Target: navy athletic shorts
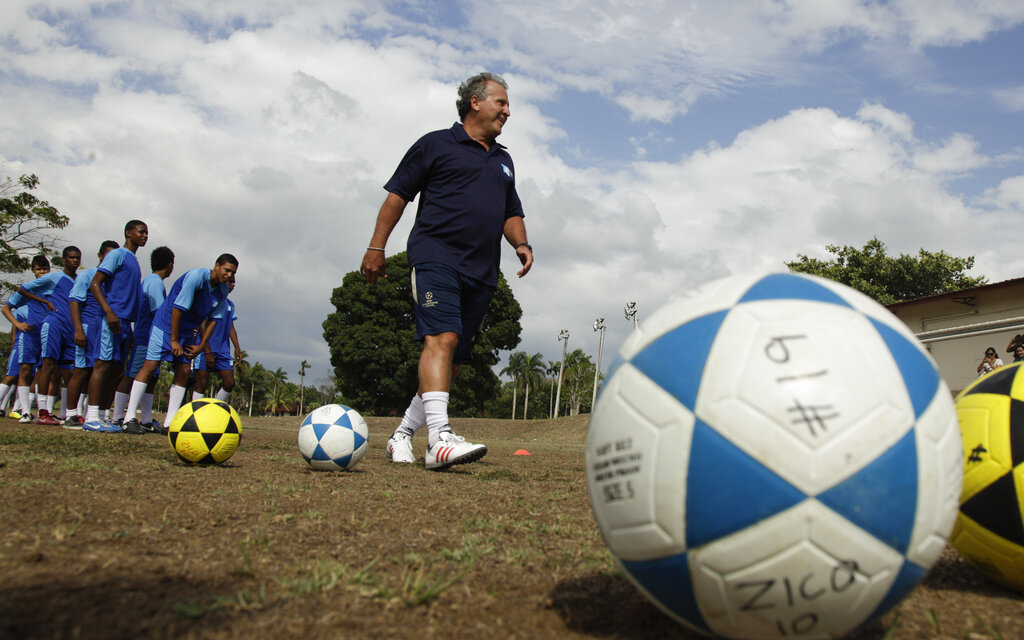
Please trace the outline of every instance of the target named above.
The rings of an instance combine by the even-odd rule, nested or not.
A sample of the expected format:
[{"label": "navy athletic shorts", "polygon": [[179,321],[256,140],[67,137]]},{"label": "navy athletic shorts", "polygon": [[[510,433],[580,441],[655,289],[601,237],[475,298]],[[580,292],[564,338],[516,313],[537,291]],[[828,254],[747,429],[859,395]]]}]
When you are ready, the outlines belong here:
[{"label": "navy athletic shorts", "polygon": [[422,341],[425,336],[453,332],[459,334],[459,340],[453,360],[457,364],[467,363],[470,359],[474,340],[482,325],[488,308],[496,288],[463,275],[448,266],[438,263],[423,263],[414,267],[411,273],[413,298],[415,302],[416,338]]}]

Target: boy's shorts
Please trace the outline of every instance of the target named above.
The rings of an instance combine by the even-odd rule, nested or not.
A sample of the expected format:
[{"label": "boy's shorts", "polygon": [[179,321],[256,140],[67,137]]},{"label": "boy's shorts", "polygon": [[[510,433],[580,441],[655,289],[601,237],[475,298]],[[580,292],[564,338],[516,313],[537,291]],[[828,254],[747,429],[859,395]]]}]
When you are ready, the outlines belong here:
[{"label": "boy's shorts", "polygon": [[29,332],[18,332],[14,350],[19,364],[25,364],[38,365],[40,360],[41,346],[39,327],[34,330]]},{"label": "boy's shorts", "polygon": [[73,332],[59,322],[44,321],[40,330],[41,338],[41,357],[53,359],[59,364],[73,363],[75,357],[75,345],[73,339]]},{"label": "boy's shorts", "polygon": [[205,350],[195,358],[193,368],[195,370],[203,370],[211,372],[233,370],[233,364],[229,352],[213,352],[213,363],[208,363]]},{"label": "boy's shorts", "polygon": [[[148,340],[146,343],[136,344],[133,350],[126,367],[128,377],[135,378],[139,373],[143,365],[147,359],[148,349]],[[153,374],[153,379],[159,376],[159,367]]]},{"label": "boy's shorts", "polygon": [[450,267],[439,263],[422,263],[411,269],[412,291],[415,303],[416,339],[422,341],[425,336],[449,332],[456,332],[460,336],[452,363],[461,364],[470,360],[474,340],[482,325],[488,308],[496,288],[482,283],[459,273]]},{"label": "boy's shorts", "polygon": [[90,348],[99,341],[100,324],[106,324],[102,317],[99,317],[82,321],[82,328],[86,336],[86,347],[75,345],[75,367],[81,369],[91,368],[95,365],[96,357],[91,353],[96,350]]},{"label": "boy's shorts", "polygon": [[[152,326],[145,360],[164,361],[175,363],[185,363],[191,360],[184,352],[181,356],[173,356],[170,343],[170,332],[165,333],[160,327]],[[199,338],[197,329],[181,329],[178,342],[183,349],[198,344]]]},{"label": "boy's shorts", "polygon": [[9,355],[6,374],[8,376],[18,376],[20,368],[20,364],[19,364],[16,351],[12,350],[12,351]]},{"label": "boy's shorts", "polygon": [[87,351],[93,363],[98,360],[116,362],[124,362],[129,354],[130,339],[131,333],[130,320],[120,318],[120,333],[114,334],[103,316],[101,316],[95,321],[97,332],[97,340],[92,340],[92,336],[88,336]]}]

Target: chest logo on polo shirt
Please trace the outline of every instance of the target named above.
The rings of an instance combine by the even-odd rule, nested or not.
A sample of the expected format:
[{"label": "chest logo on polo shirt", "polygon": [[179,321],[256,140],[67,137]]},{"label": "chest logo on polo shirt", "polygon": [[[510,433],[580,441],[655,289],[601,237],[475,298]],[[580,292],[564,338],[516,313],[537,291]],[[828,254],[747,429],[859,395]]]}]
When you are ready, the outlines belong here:
[{"label": "chest logo on polo shirt", "polygon": [[501,165],[503,171],[510,179],[514,179],[513,173],[512,172],[508,166],[504,164]]}]

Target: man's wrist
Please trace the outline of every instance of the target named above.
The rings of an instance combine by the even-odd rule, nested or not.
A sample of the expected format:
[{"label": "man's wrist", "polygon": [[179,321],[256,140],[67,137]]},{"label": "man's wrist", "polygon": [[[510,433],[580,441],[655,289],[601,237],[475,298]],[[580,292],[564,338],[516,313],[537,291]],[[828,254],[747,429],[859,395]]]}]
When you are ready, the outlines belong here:
[{"label": "man's wrist", "polygon": [[526,247],[532,254],[533,250],[532,245],[526,242],[521,242],[517,244],[515,248],[517,249],[521,247]]}]

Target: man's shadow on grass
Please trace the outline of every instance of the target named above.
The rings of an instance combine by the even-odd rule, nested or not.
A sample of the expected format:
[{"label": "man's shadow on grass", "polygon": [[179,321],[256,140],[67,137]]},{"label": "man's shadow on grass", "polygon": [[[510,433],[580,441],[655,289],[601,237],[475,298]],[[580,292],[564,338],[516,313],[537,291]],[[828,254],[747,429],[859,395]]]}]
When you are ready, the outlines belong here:
[{"label": "man's shadow on grass", "polygon": [[[231,575],[218,582],[195,581],[180,576],[160,575],[103,575],[88,575],[64,576],[17,589],[0,586],[0,638],[56,638],[107,639],[153,637],[173,637],[179,633],[210,633],[222,628],[230,629],[234,617],[243,614],[237,605],[238,583]],[[254,589],[251,598],[259,598]]]}]

